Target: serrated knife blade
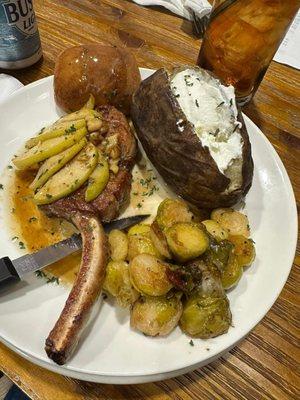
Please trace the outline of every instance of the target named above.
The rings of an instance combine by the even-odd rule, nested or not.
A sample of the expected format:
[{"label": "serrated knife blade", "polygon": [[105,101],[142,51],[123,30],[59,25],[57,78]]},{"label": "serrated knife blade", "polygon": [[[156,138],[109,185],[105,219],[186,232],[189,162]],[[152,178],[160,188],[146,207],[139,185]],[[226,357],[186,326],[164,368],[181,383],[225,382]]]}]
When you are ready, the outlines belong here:
[{"label": "serrated knife blade", "polygon": [[[22,256],[14,260],[10,260],[9,257],[4,257],[0,259],[0,288],[9,283],[16,282],[24,278],[29,272],[34,272],[62,259],[71,254],[81,249],[82,245],[81,234],[74,234],[69,238],[42,249],[34,253]],[[113,229],[124,229],[141,222],[150,216],[149,215],[138,215],[112,221],[104,226],[105,233],[109,233]]]}]

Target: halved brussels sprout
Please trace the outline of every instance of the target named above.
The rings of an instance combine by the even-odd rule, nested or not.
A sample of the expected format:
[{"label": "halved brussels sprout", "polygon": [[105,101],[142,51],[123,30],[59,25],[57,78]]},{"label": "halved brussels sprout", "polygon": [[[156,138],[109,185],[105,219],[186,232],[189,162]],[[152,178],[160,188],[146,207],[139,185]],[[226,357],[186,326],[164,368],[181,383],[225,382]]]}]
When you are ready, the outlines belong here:
[{"label": "halved brussels sprout", "polygon": [[228,208],[229,209],[224,208],[222,209],[216,209],[211,213],[211,219],[214,220],[220,224],[222,228],[226,229],[230,235],[242,235],[249,238],[250,232],[249,220],[246,215],[238,211]]},{"label": "halved brussels sprout", "polygon": [[133,226],[128,230],[128,235],[144,235],[149,236],[150,232],[150,225],[140,223]]},{"label": "halved brussels sprout", "polygon": [[109,293],[116,298],[117,302],[121,307],[125,307],[129,306],[135,302],[138,298],[139,294],[133,287],[130,280],[129,273],[128,264],[124,261],[110,261],[107,266],[106,271],[106,275],[103,286],[103,289]]},{"label": "halved brussels sprout", "polygon": [[154,245],[161,255],[166,258],[171,259],[172,255],[170,251],[168,246],[167,241],[163,232],[156,221],[154,221],[151,226],[150,233],[150,237]]},{"label": "halved brussels sprout", "polygon": [[225,268],[221,270],[221,279],[224,289],[229,289],[237,285],[237,284],[241,278],[243,273],[243,268],[238,262],[236,255],[232,252],[229,257],[229,259],[227,264]]},{"label": "halved brussels sprout", "polygon": [[225,268],[228,262],[229,258],[230,255],[233,249],[233,244],[227,240],[222,241],[218,242],[216,240],[212,239],[211,238],[209,248],[205,254],[205,260],[209,263],[211,263],[215,265],[220,271]]},{"label": "halved brussels sprout", "polygon": [[230,235],[229,240],[234,246],[234,254],[236,255],[239,265],[244,266],[242,267],[251,265],[255,258],[256,253],[253,241],[241,235]]},{"label": "halved brussels sprout", "polygon": [[110,247],[110,256],[113,261],[122,261],[126,259],[128,251],[128,240],[127,236],[123,231],[116,229],[114,229],[109,233],[108,238],[109,243]]},{"label": "halved brussels sprout", "polygon": [[223,240],[228,239],[228,233],[226,229],[222,228],[220,224],[217,222],[213,220],[205,220],[201,222],[205,227],[209,234],[213,236],[218,242]]},{"label": "halved brussels sprout", "polygon": [[161,296],[166,294],[172,287],[172,285],[169,281],[166,274],[166,270],[168,265],[152,255],[148,254],[139,254],[130,262],[129,267],[130,278],[133,285],[138,291],[144,294],[151,296]]},{"label": "halved brussels sprout", "polygon": [[156,221],[161,229],[164,230],[170,227],[175,223],[180,222],[191,222],[194,215],[190,212],[186,203],[180,200],[169,199],[165,199],[165,200],[161,202],[158,208],[157,212]]},{"label": "halved brussels sprout", "polygon": [[140,254],[150,254],[158,258],[161,258],[160,254],[153,244],[150,238],[148,237],[144,234],[136,234],[132,235],[128,235],[128,260],[131,260],[135,257]]},{"label": "halved brussels sprout", "polygon": [[130,324],[132,328],[140,331],[149,336],[164,336],[169,334],[177,325],[182,313],[182,304],[179,297],[176,295],[168,299],[164,297],[142,297],[135,302],[131,312]]},{"label": "halved brussels sprout", "polygon": [[193,259],[201,255],[208,249],[209,245],[209,240],[207,235],[204,231],[199,225],[191,223],[177,223],[168,228],[165,233],[168,245],[170,249],[176,260],[183,262]]},{"label": "halved brussels sprout", "polygon": [[183,308],[183,312],[179,323],[182,330],[187,334],[194,337],[205,339],[217,336],[227,332],[231,323],[231,314],[227,297],[199,297],[195,296],[187,300]]}]

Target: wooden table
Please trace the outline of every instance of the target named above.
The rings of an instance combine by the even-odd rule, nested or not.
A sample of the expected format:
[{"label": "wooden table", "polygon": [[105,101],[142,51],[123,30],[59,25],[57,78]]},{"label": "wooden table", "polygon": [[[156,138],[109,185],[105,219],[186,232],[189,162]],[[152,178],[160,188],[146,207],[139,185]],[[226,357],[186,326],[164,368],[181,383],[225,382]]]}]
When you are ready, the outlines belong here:
[{"label": "wooden table", "polygon": [[[205,367],[178,378],[157,383],[125,386],[92,384],[63,377],[47,371],[32,364],[0,345],[0,368],[33,399],[40,400],[97,399],[110,400],[132,399],[179,400],[199,399],[203,400],[218,399],[270,399],[287,400],[299,398],[299,376],[297,370],[300,354],[296,344],[299,337],[299,281],[300,250],[299,245],[294,265],[288,281],[273,308],[251,334],[227,355]],[[106,39],[127,45],[134,53],[140,66],[156,68],[177,63],[195,63],[201,41],[193,37],[190,23],[159,9],[147,9],[125,0],[35,0],[35,7],[43,46],[44,58],[42,62],[27,70],[15,72],[14,75],[25,84],[52,74],[55,61],[60,52],[69,46]],[[273,62],[253,101],[244,111],[261,129],[272,143],[283,161],[293,184],[298,206],[300,199],[300,74],[297,70]]]}]

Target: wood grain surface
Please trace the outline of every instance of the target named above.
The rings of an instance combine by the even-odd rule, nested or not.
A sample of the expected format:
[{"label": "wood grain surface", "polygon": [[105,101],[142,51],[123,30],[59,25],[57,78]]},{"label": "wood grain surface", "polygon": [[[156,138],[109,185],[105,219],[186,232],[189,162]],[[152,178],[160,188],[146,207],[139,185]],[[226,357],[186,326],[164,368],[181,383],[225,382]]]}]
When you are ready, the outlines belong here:
[{"label": "wood grain surface", "polygon": [[[63,377],[40,368],[16,355],[4,346],[0,344],[0,368],[34,400],[101,399],[105,400],[142,399],[162,400],[219,399],[268,399],[287,400],[300,398],[300,390],[299,363],[300,359],[299,342],[299,286],[300,247],[299,243],[293,268],[288,280],[278,300],[267,315],[252,332],[249,336],[225,356],[205,367],[175,379],[149,384],[124,386],[92,384]],[[160,9],[143,8],[127,0],[35,0],[35,6],[43,47],[44,59],[36,65],[25,70],[12,73],[25,84],[52,74],[56,58],[63,49],[78,44],[108,40],[124,44],[133,51],[140,66],[155,68],[181,63],[195,63],[201,42],[193,36],[191,24]],[[270,67],[252,103],[245,108],[244,112],[257,124],[272,143],[279,154],[287,170],[293,184],[298,208],[300,196],[300,73],[295,69],[273,62]]]}]

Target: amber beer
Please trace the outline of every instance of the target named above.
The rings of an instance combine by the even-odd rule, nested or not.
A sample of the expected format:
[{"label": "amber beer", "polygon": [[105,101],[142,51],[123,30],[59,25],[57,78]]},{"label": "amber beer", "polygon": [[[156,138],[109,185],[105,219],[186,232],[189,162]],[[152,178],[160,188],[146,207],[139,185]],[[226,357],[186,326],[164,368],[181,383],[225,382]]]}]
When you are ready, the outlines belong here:
[{"label": "amber beer", "polygon": [[243,105],[249,102],[257,89],[274,55],[299,8],[300,0],[215,0],[212,11],[209,24],[200,51],[198,59],[198,65],[215,73],[222,81],[235,87],[239,104]]}]

